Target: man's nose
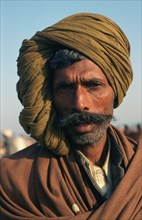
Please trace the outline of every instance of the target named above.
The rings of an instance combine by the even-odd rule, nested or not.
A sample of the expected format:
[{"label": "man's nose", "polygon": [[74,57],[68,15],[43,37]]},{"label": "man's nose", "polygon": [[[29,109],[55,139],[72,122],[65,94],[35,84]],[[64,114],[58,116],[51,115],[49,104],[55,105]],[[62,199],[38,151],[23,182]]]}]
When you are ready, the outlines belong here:
[{"label": "man's nose", "polygon": [[79,86],[76,87],[74,91],[73,101],[72,110],[73,112],[88,111],[90,110],[89,104],[90,106],[90,101],[88,96],[89,96],[85,88],[84,87],[79,85]]}]

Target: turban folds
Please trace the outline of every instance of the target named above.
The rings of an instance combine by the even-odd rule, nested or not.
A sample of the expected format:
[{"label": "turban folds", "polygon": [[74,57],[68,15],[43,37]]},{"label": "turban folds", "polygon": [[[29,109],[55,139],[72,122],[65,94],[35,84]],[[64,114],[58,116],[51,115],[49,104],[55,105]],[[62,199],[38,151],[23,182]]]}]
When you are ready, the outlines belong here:
[{"label": "turban folds", "polygon": [[24,40],[22,45],[18,59],[18,70],[19,80],[17,84],[17,90],[19,99],[24,107],[20,114],[19,120],[25,131],[42,144],[47,146],[51,150],[60,155],[64,155],[68,153],[69,149],[69,145],[62,130],[53,126],[56,117],[56,113],[52,105],[50,78],[51,72],[48,65],[48,61],[58,48],[62,46],[78,51],[98,65],[102,70],[114,91],[115,97],[115,108],[119,106],[125,95],[132,80],[132,70],[130,60],[130,45],[125,35],[118,25],[113,22],[112,20],[101,15],[88,13],[83,13],[70,16],[47,28],[42,31],[38,32],[29,40]]}]

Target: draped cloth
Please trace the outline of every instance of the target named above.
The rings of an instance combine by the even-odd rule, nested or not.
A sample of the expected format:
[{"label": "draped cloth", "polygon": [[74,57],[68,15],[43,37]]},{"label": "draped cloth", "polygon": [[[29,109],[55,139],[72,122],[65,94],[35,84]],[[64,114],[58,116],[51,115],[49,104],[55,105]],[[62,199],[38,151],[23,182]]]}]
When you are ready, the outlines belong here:
[{"label": "draped cloth", "polygon": [[127,91],[132,80],[132,70],[130,60],[130,46],[127,38],[121,29],[110,19],[102,15],[87,13],[83,13],[70,16],[47,28],[42,31],[37,32],[30,40],[24,40],[22,45],[18,59],[18,70],[19,80],[17,84],[17,88],[18,96],[23,106],[23,110],[21,111],[19,119],[20,123],[26,132],[39,142],[59,155],[66,155],[69,151],[69,144],[63,131],[53,126],[56,117],[56,113],[52,104],[51,87],[52,89],[51,81],[51,77],[53,74],[49,66],[49,60],[56,50],[63,47],[71,48],[81,53],[86,57],[98,65],[102,70],[113,89],[115,94],[115,99],[114,108],[118,107],[122,101]]},{"label": "draped cloth", "polygon": [[[46,148],[36,144],[6,158],[3,158],[1,162],[2,167],[1,172],[1,220],[54,220],[58,219],[63,220],[99,220],[114,220],[118,219],[125,220],[140,220],[141,218],[142,205],[141,200],[141,153],[141,149],[139,146],[136,150],[136,145],[130,141],[116,129],[109,127],[110,131],[113,135],[118,143],[124,156],[123,161],[125,171],[125,174],[109,199],[105,201],[96,209],[94,208],[95,196],[84,178],[83,173],[77,162],[73,152],[71,151],[67,156],[58,156],[47,150]],[[73,203],[79,207],[79,211],[75,214],[72,208]]]}]

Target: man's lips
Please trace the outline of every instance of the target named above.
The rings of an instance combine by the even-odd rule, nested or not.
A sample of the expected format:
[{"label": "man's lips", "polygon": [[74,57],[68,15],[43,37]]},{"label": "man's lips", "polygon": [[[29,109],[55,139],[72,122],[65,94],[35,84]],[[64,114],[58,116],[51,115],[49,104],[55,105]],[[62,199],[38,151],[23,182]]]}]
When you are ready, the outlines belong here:
[{"label": "man's lips", "polygon": [[92,124],[81,124],[83,125],[73,126],[72,129],[78,133],[86,133],[91,131],[94,125]]}]

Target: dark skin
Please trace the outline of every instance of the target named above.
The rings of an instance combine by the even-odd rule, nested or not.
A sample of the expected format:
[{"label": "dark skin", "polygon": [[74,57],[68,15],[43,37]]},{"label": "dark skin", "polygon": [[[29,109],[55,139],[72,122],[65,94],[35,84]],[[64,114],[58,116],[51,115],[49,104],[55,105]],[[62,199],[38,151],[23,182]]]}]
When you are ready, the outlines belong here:
[{"label": "dark skin", "polygon": [[[113,114],[114,93],[112,88],[109,84],[106,77],[98,66],[89,59],[85,58],[85,59],[75,63],[68,67],[63,68],[55,71],[53,83],[53,95],[54,105],[57,112],[60,116],[64,116],[64,114],[68,114],[73,112],[77,112],[86,111],[93,113],[109,114]],[[107,132],[106,130],[99,142],[96,143],[81,149],[80,149],[89,160],[98,165],[102,162],[106,150],[105,145],[107,138]],[[92,130],[96,128],[95,124],[84,124],[79,126],[75,126],[72,128],[72,132],[74,135],[79,134],[89,134]]]}]

